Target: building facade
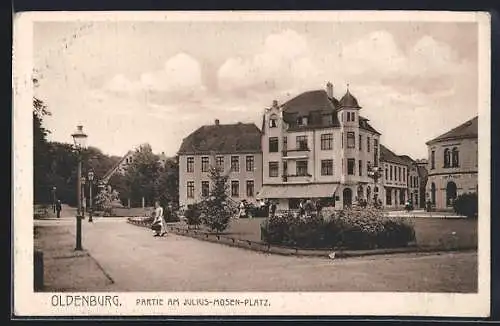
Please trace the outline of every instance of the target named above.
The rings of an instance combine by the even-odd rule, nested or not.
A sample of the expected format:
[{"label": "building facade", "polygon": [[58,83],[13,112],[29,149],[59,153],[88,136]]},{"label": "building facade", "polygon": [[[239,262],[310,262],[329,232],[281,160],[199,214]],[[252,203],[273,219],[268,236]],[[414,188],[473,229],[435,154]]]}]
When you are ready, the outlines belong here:
[{"label": "building facade", "polygon": [[419,188],[419,198],[418,207],[416,204],[415,207],[424,208],[425,208],[427,190],[426,192],[426,189],[428,177],[428,173],[427,169],[428,163],[427,159],[419,159],[421,160],[416,160],[419,176],[419,183],[420,181]]},{"label": "building facade", "polygon": [[381,145],[381,158],[380,158],[383,170],[382,182],[383,186],[383,198],[382,202],[384,207],[391,208],[403,208],[410,195],[409,180],[410,176],[414,177],[416,173],[410,173],[409,164],[408,160],[402,157],[397,155],[385,146]]},{"label": "building facade", "polygon": [[376,186],[369,173],[373,167],[378,167],[380,158],[380,134],[360,114],[361,107],[356,99],[348,90],[339,102],[334,96],[332,83],[328,83],[325,90],[316,90],[303,93],[281,105],[274,101],[272,107],[265,109],[263,116],[262,134],[263,172],[263,186],[257,197],[277,201],[279,209],[297,208],[301,199],[319,199],[327,206],[338,208],[349,206],[357,199],[373,200]]},{"label": "building facade", "polygon": [[476,117],[440,136],[427,142],[429,156],[428,166],[427,198],[434,205],[436,209],[452,209],[453,201],[458,195],[465,193],[478,191],[478,119]]},{"label": "building facade", "polygon": [[256,195],[262,185],[262,171],[261,132],[255,124],[221,124],[216,119],[214,125],[202,126],[184,139],[178,152],[179,164],[179,205],[184,206],[200,202],[204,196],[208,195],[211,188],[209,176],[209,167],[216,166],[222,168],[224,174],[229,176],[229,196],[235,202],[239,202],[244,199],[250,202],[256,202]]}]

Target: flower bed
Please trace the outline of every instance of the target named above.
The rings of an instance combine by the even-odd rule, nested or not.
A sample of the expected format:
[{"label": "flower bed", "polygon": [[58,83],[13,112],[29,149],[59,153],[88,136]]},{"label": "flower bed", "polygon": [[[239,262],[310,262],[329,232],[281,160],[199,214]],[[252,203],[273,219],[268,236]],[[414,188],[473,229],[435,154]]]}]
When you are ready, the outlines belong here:
[{"label": "flower bed", "polygon": [[298,248],[331,248],[354,249],[358,250],[367,249],[406,247],[415,240],[415,232],[412,224],[404,218],[385,216],[381,210],[371,207],[366,208],[356,208],[339,211],[326,217],[318,216],[297,217],[292,214],[281,215],[265,220],[261,225],[261,240],[270,244],[276,244]]}]

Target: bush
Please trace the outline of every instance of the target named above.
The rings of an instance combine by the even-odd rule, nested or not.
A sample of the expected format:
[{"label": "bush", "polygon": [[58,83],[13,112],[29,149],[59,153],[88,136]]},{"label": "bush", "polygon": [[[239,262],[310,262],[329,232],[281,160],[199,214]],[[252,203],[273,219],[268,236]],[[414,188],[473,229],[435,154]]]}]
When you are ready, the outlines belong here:
[{"label": "bush", "polygon": [[267,243],[303,248],[331,248],[366,249],[404,247],[415,240],[415,233],[412,225],[404,219],[384,216],[381,210],[372,207],[341,210],[334,213],[329,219],[325,220],[321,217],[313,216],[303,218],[295,216],[289,213],[283,216],[276,216],[265,220],[261,225],[261,239]]},{"label": "bush", "polygon": [[458,196],[453,203],[453,209],[457,214],[466,216],[470,218],[477,217],[478,211],[478,198],[477,193],[467,193]]},{"label": "bush", "polygon": [[200,208],[196,205],[188,205],[188,207],[185,211],[184,215],[186,219],[187,224],[191,226],[199,226],[201,223],[201,213]]}]

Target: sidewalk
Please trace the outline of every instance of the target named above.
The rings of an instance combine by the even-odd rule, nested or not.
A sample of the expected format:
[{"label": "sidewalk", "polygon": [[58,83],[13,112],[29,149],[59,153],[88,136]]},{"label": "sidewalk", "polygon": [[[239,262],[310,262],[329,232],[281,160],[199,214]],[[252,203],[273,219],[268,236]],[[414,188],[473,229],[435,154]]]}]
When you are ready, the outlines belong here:
[{"label": "sidewalk", "polygon": [[468,218],[465,216],[457,215],[457,214],[450,212],[428,212],[424,210],[416,210],[409,212],[402,210],[394,211],[396,210],[393,211],[386,211],[389,216],[396,216],[405,217],[405,216],[413,218],[433,218],[456,219],[461,219]]},{"label": "sidewalk", "polygon": [[[44,286],[43,291],[102,291],[114,283],[106,274],[95,260],[85,250],[81,251],[75,251],[75,236],[69,232],[67,228],[61,227],[61,223],[68,224],[68,218],[61,219],[61,222],[50,221],[50,224],[44,223],[35,223],[35,237],[34,242],[35,250],[43,250],[44,276]],[[81,277],[83,273],[86,277]]]}]

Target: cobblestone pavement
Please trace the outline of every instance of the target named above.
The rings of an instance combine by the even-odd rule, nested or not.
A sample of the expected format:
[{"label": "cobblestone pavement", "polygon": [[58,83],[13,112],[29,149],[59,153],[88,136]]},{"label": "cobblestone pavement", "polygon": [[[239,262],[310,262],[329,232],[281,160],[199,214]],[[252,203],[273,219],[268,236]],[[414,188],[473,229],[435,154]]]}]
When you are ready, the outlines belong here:
[{"label": "cobblestone pavement", "polygon": [[[261,253],[171,234],[162,238],[154,238],[150,230],[128,224],[124,218],[96,218],[93,224],[83,221],[83,247],[90,255],[68,273],[68,263],[63,259],[51,259],[46,266],[46,275],[50,275],[48,287],[60,290],[125,291],[347,291],[466,292],[477,292],[477,252],[462,252],[434,254],[403,254],[330,260],[323,258],[283,256]],[[41,227],[39,239],[35,243],[47,252],[58,246],[60,251],[70,252],[74,249],[75,227],[74,218],[64,218],[60,220],[34,221]]]}]

